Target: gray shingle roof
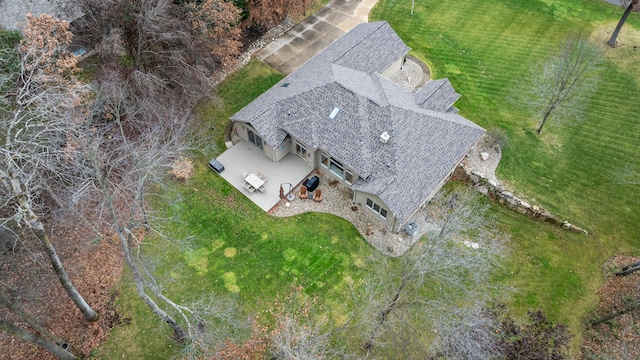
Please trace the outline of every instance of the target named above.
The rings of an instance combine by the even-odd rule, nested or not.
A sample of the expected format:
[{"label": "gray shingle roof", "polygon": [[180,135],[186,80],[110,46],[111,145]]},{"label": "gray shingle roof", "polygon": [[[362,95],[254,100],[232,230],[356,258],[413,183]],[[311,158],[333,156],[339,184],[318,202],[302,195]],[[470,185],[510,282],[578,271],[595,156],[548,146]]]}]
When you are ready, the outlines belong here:
[{"label": "gray shingle roof", "polygon": [[415,93],[415,102],[420,106],[426,109],[444,112],[448,111],[459,98],[461,95],[456,92],[448,79],[433,80],[429,81],[420,89]]},{"label": "gray shingle roof", "polygon": [[[315,150],[321,149],[357,173],[360,178],[352,185],[353,189],[374,194],[380,197],[400,222],[404,222],[430,193],[434,191],[483,133],[483,129],[458,114],[452,105],[460,97],[446,79],[430,81],[414,94],[381,75],[384,70],[407,53],[408,49],[386,22],[360,24],[230,118],[235,121],[250,122],[271,148],[278,148],[289,134]],[[379,135],[386,131],[392,137],[387,144],[380,143]],[[340,110],[333,120],[328,116],[336,108]]]}]

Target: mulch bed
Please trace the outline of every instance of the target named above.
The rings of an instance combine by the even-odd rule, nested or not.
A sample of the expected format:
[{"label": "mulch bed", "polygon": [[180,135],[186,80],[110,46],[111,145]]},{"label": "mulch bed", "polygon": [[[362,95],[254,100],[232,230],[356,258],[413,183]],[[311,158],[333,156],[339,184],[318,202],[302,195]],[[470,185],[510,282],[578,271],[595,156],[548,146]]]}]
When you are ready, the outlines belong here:
[{"label": "mulch bed", "polygon": [[587,323],[584,330],[582,346],[582,359],[600,358],[613,359],[640,359],[640,309],[617,317],[612,320],[597,326],[591,326],[590,321],[624,309],[624,305],[631,301],[640,299],[640,271],[623,277],[613,275],[626,265],[638,262],[640,258],[627,256],[616,256],[603,265],[606,276],[606,282],[598,292],[599,302],[594,312],[586,318]]}]

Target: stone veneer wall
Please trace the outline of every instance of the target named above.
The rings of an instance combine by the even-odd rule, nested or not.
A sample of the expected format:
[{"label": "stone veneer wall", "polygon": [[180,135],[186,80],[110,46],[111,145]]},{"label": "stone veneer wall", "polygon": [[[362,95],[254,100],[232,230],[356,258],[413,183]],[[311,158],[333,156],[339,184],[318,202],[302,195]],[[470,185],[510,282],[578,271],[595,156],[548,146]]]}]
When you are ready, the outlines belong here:
[{"label": "stone veneer wall", "polygon": [[470,172],[462,164],[457,167],[450,180],[457,180],[472,184],[479,191],[491,199],[507,208],[539,221],[551,224],[573,232],[589,235],[588,231],[572,224],[546,211],[537,205],[533,205],[526,201],[505,190],[502,185],[486,178],[483,174],[474,171]]}]

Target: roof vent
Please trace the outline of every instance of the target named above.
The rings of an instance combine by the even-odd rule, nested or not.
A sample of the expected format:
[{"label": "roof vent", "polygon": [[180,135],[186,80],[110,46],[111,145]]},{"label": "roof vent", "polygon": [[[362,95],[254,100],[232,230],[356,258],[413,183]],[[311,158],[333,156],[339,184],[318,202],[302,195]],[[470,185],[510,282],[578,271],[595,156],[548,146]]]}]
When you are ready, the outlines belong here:
[{"label": "roof vent", "polygon": [[340,110],[339,108],[335,107],[334,107],[333,111],[330,113],[329,117],[332,121],[335,118]]},{"label": "roof vent", "polygon": [[381,143],[387,143],[389,141],[390,137],[390,136],[386,131],[381,134],[379,139]]}]

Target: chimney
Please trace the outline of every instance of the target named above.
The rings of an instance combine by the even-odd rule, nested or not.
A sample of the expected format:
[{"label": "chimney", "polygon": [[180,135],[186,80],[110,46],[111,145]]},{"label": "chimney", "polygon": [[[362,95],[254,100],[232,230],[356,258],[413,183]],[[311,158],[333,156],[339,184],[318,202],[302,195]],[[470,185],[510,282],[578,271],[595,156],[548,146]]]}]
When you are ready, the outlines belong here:
[{"label": "chimney", "polygon": [[379,140],[381,143],[385,144],[389,141],[390,137],[390,135],[385,131],[380,135]]}]

